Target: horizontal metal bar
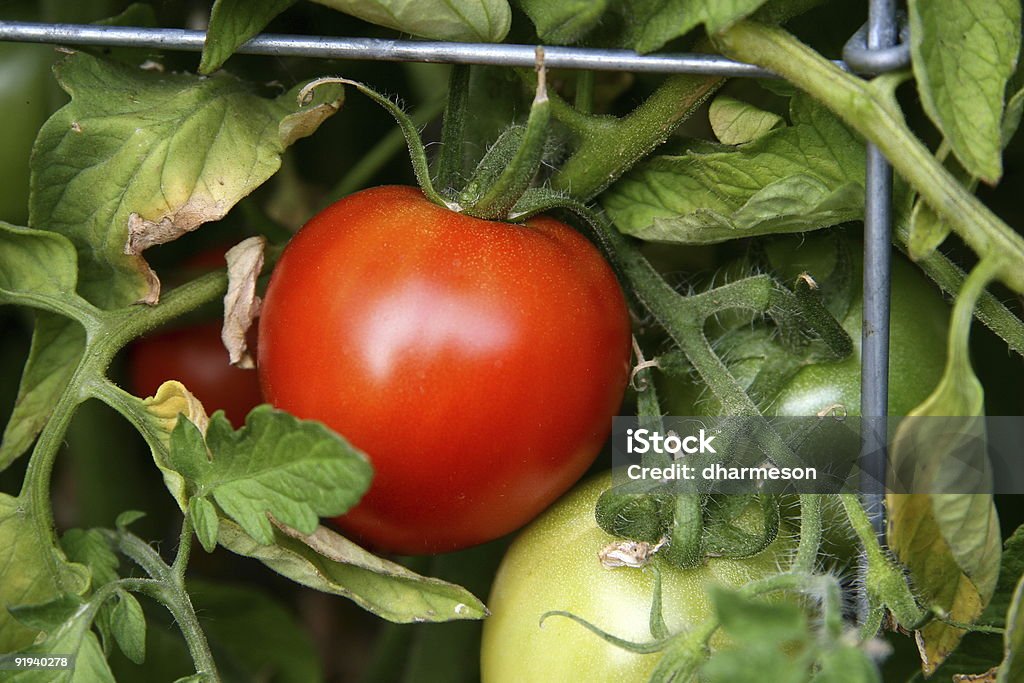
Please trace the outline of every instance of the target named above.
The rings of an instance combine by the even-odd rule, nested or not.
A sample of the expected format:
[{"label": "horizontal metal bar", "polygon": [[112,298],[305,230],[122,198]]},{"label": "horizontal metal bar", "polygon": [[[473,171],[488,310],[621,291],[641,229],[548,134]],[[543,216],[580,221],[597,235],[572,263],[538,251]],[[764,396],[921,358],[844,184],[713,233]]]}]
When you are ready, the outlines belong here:
[{"label": "horizontal metal bar", "polygon": [[[463,43],[267,34],[260,34],[239,47],[238,53],[267,55],[386,61],[408,61],[531,67],[535,62],[535,45]],[[641,55],[629,50],[557,47],[545,47],[545,63],[550,68],[666,73],[684,73],[733,77],[776,78],[774,74],[758,67],[713,55],[697,54],[655,54]],[[202,51],[206,35],[203,31],[166,28],[149,28],[0,21],[0,41],[7,41],[77,45],[122,46],[189,51]]]}]

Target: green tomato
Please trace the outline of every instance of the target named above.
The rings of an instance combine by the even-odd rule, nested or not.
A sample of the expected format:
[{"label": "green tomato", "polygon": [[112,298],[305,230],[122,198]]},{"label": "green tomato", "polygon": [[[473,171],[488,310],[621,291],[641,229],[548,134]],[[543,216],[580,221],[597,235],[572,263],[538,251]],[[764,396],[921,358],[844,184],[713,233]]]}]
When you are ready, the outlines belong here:
[{"label": "green tomato", "polygon": [[[484,623],[482,651],[482,683],[573,681],[629,683],[648,680],[662,654],[639,655],[617,647],[565,617],[551,616],[540,625],[541,616],[554,609],[571,612],[613,635],[634,642],[652,641],[649,625],[654,583],[650,570],[626,567],[606,569],[597,557],[600,550],[617,540],[599,528],[593,515],[597,498],[611,483],[608,473],[578,486],[524,530],[512,544],[497,573],[488,604],[492,614]],[[669,631],[675,633],[703,622],[712,612],[706,589],[713,584],[734,588],[779,572],[794,547],[790,534],[782,533],[763,553],[744,559],[711,558],[701,568],[681,569],[660,561],[655,553],[651,562],[657,563],[663,579],[663,612]],[[712,647],[722,646],[724,638],[717,636],[711,640]],[[753,515],[748,518],[751,527],[759,523]]]},{"label": "green tomato", "polygon": [[[949,307],[938,290],[918,269],[901,256],[894,253],[892,267],[890,355],[888,414],[904,416],[930,394],[941,378],[945,362]],[[773,394],[759,397],[762,410],[780,416],[813,416],[831,406],[842,405],[848,415],[860,415],[861,324],[862,320],[862,244],[850,240],[847,244],[851,268],[848,306],[840,322],[853,341],[854,353],[841,361],[814,363],[800,369]],[[836,242],[832,236],[814,235],[799,239],[785,238],[764,242],[766,255],[777,276],[789,284],[805,271],[824,284],[836,266]],[[767,324],[726,324],[727,331],[711,335],[713,343],[725,354],[731,373],[747,388],[764,365],[767,356],[780,350]],[[671,415],[712,415],[721,413],[718,401],[694,382],[677,379],[663,380],[658,384],[663,410]],[[840,500],[832,495],[823,500],[824,534],[823,549],[841,565],[851,565],[859,550]],[[800,513],[796,499],[788,497],[782,514],[795,521]]]},{"label": "green tomato", "polygon": [[[903,416],[924,400],[940,381],[945,362],[949,307],[936,287],[914,266],[898,254],[894,254],[892,268],[890,353],[888,410],[890,415]],[[861,328],[863,311],[861,282],[862,272],[861,243],[849,242],[851,269],[848,307],[839,322],[853,340],[854,352],[842,361],[810,364],[800,369],[771,395],[759,397],[762,409],[771,414],[782,416],[812,416],[831,406],[842,405],[848,415],[860,415]],[[791,238],[766,243],[767,257],[779,278],[790,283],[803,271],[823,283],[836,266],[835,242],[829,236],[810,236],[798,243]],[[753,381],[769,353],[778,348],[767,325],[739,325],[711,339],[717,348],[730,348],[726,361],[733,375],[746,387]],[[670,415],[710,415],[720,413],[718,402],[700,387],[691,382],[673,379],[661,382],[662,406]]]}]

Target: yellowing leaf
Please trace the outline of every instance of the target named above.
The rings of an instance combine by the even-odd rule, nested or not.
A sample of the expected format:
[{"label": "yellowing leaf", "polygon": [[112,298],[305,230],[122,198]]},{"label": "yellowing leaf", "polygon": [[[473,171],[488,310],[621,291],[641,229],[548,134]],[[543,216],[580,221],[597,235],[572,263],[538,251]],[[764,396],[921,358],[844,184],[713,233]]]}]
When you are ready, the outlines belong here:
[{"label": "yellowing leaf", "polygon": [[[973,308],[996,266],[985,260],[968,277],[956,301],[949,334],[948,357],[944,375],[935,391],[900,424],[892,446],[891,463],[896,480],[908,486],[913,494],[891,493],[887,496],[890,546],[909,571],[917,594],[927,607],[941,609],[953,621],[970,624],[981,615],[994,592],[998,576],[1001,550],[999,526],[991,492],[991,477],[985,450],[984,393],[971,367],[967,350]],[[958,645],[966,631],[936,619],[915,633],[925,675],[933,673]]]},{"label": "yellowing leaf", "polygon": [[259,95],[255,86],[221,73],[207,79],[188,74],[141,70],[81,53],[72,53],[54,67],[59,83],[71,96],[71,102],[54,114],[41,129],[32,154],[31,226],[65,234],[79,251],[79,293],[100,307],[111,308],[137,302],[156,303],[160,293],[160,282],[141,255],[148,247],[167,242],[206,223],[218,219],[278,170],[282,152],[296,139],[309,134],[341,105],[342,89],[334,86],[318,89],[312,105],[298,105],[295,89],[270,100]]}]

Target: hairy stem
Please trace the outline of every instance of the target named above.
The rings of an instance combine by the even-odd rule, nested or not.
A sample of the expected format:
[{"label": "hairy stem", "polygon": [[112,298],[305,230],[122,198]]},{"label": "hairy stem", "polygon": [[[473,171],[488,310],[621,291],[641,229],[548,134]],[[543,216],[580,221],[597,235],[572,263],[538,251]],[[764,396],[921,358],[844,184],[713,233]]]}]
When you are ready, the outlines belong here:
[{"label": "hairy stem", "polygon": [[[183,573],[167,565],[158,552],[142,539],[128,532],[104,531],[105,535],[116,544],[119,550],[138,564],[155,581],[140,586],[139,590],[164,605],[175,619],[186,642],[196,668],[196,673],[206,676],[208,681],[219,682],[220,678],[208,643],[186,589]],[[187,523],[183,527],[191,536],[191,529]]]},{"label": "hairy stem", "polygon": [[[396,127],[379,140],[339,181],[328,193],[324,202],[324,207],[364,187],[381,169],[387,163],[407,145],[402,127]],[[415,126],[423,126],[437,117],[444,108],[444,100],[440,99],[424,104],[409,116]],[[447,186],[439,177],[437,184],[442,190]]]},{"label": "hairy stem", "polygon": [[551,178],[552,189],[564,192],[581,201],[588,201],[598,194],[637,162],[666,140],[675,128],[690,115],[725,81],[721,77],[686,75],[676,75],[670,77],[638,108],[622,119],[607,117],[591,117],[577,110],[558,98],[552,96],[552,114],[578,136],[578,146],[570,157]]},{"label": "hairy stem", "polygon": [[824,104],[850,126],[880,149],[896,170],[979,256],[998,254],[1005,256],[998,277],[1016,292],[1024,292],[1024,240],[956,180],[907,126],[890,92],[845,72],[783,30],[748,22],[740,22],[719,35],[716,40],[724,54],[732,58],[756,64],[777,73]]},{"label": "hairy stem", "polygon": [[802,494],[799,496],[801,513],[800,522],[800,537],[796,555],[792,567],[793,572],[813,573],[821,543],[822,533],[822,494]]},{"label": "hairy stem", "polygon": [[463,141],[468,104],[471,69],[470,65],[453,65],[449,80],[447,100],[444,104],[444,114],[441,139],[441,150],[437,159],[436,186],[442,194],[455,189],[458,183],[461,187],[463,168]]}]

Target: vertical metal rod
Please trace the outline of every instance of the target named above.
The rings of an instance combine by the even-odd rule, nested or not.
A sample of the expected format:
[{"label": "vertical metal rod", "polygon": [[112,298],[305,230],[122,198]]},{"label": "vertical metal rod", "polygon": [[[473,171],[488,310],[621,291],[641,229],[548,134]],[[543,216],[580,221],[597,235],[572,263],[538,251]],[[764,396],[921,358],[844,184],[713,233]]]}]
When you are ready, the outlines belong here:
[{"label": "vertical metal rod", "polygon": [[[889,338],[892,200],[892,169],[883,155],[873,144],[867,147],[863,296],[861,401],[862,429],[862,458],[864,502],[876,533],[883,542],[885,533],[884,488],[887,455],[885,420],[887,414]],[[868,49],[891,47],[896,42],[897,32],[894,0],[871,0],[869,10]]]}]

